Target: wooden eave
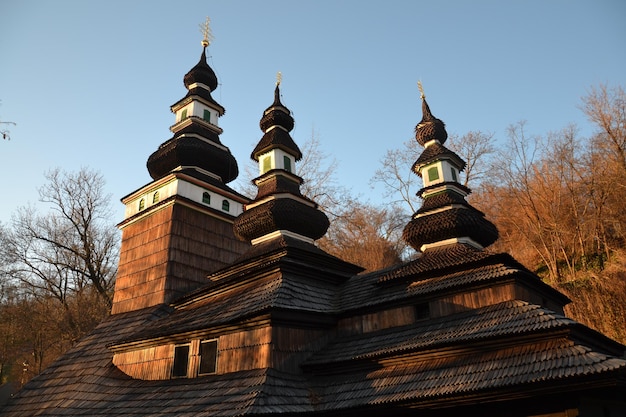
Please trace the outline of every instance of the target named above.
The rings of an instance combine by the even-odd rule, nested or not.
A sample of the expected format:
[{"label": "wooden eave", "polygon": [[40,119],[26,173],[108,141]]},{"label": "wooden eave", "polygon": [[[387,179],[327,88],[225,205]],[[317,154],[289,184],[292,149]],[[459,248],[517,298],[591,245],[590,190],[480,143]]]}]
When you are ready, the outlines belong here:
[{"label": "wooden eave", "polygon": [[263,327],[270,324],[270,314],[266,311],[259,314],[237,320],[236,322],[214,326],[210,328],[201,329],[152,338],[148,338],[139,340],[124,341],[117,343],[107,345],[107,348],[114,353],[119,353],[156,346],[168,344],[185,343],[192,339],[209,339],[237,331],[245,330]]},{"label": "wooden eave", "polygon": [[548,340],[566,340],[572,330],[565,328],[558,329],[545,329],[535,332],[517,335],[501,334],[493,337],[468,341],[449,341],[445,340],[440,343],[431,345],[426,348],[418,347],[374,354],[335,362],[315,363],[304,363],[301,367],[306,371],[318,375],[336,375],[347,374],[365,369],[378,369],[386,367],[403,366],[429,362],[435,359],[456,358],[473,356],[476,352],[493,351],[510,348],[519,347],[520,343],[529,344],[536,342],[544,342]]},{"label": "wooden eave", "polygon": [[175,103],[170,106],[171,112],[174,113],[186,105],[193,101],[197,101],[217,111],[222,117],[225,113],[225,108],[215,101],[208,100],[200,95],[192,93],[188,93],[187,95]]}]

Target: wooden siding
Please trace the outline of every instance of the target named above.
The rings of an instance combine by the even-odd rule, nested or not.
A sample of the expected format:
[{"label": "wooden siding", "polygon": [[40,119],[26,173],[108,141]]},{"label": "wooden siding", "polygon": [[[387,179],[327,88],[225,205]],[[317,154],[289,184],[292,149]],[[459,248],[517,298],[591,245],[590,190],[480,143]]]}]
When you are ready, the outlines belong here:
[{"label": "wooden siding", "polygon": [[414,306],[402,306],[404,307],[393,308],[347,318],[341,319],[338,324],[338,329],[341,334],[360,334],[382,329],[410,324],[416,321]]},{"label": "wooden siding", "polygon": [[325,329],[298,328],[290,327],[273,327],[273,334],[272,365],[275,369],[287,372],[294,373],[301,373],[300,365],[307,358],[316,352],[322,349],[332,338],[334,332]]},{"label": "wooden siding", "polygon": [[269,367],[270,363],[271,337],[271,327],[260,328],[226,334],[218,337],[218,362],[217,371],[219,374],[232,372]]},{"label": "wooden siding", "polygon": [[444,316],[499,303],[515,299],[515,286],[512,282],[507,284],[484,288],[455,294],[435,300],[430,304],[431,313],[431,317],[437,317]]},{"label": "wooden siding", "polygon": [[118,367],[121,371],[136,379],[147,380],[162,380],[170,378],[174,352],[174,344],[166,344],[168,345],[152,347],[126,352],[118,353],[113,356],[113,364]]},{"label": "wooden siding", "polygon": [[119,268],[114,297],[113,314],[135,310],[170,301],[208,282],[206,278],[207,274],[230,263],[247,249],[248,244],[237,240],[234,236],[231,223],[211,216],[176,202],[160,208],[149,215],[124,227],[123,232]]}]

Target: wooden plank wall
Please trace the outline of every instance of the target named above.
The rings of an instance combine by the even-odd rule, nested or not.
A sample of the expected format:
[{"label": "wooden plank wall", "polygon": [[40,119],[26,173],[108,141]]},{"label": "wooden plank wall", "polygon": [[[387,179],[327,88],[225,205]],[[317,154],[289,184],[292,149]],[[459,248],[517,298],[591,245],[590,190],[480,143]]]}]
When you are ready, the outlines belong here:
[{"label": "wooden plank wall", "polygon": [[115,354],[113,358],[113,364],[126,374],[136,379],[149,380],[161,380],[170,379],[174,353],[174,344],[165,344],[167,345],[153,347]]},{"label": "wooden plank wall", "polygon": [[377,330],[398,326],[414,323],[416,319],[414,306],[404,306],[351,317],[342,319],[338,322],[338,329],[341,334],[354,334],[365,333]]},{"label": "wooden plank wall", "polygon": [[149,215],[125,227],[123,231],[119,268],[114,297],[113,314],[139,309],[162,303],[166,303],[208,282],[206,276],[215,270],[227,265],[243,253],[249,247],[249,243],[239,241],[234,235],[231,222],[194,209],[180,203],[175,203],[160,208]]}]

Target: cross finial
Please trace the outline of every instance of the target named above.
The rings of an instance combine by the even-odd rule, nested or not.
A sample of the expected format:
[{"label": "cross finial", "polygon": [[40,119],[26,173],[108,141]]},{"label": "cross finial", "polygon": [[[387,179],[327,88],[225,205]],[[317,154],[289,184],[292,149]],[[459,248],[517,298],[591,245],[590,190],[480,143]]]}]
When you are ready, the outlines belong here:
[{"label": "cross finial", "polygon": [[205,48],[210,44],[213,39],[213,34],[212,36],[210,25],[210,19],[207,15],[206,20],[203,24],[199,25],[201,31],[203,35],[203,39],[201,43]]},{"label": "cross finial", "polygon": [[417,83],[419,91],[420,91],[420,97],[421,99],[425,99],[425,96],[421,80],[420,79]]},{"label": "cross finial", "polygon": [[276,86],[279,86],[281,84],[282,78],[282,73],[279,71],[278,70],[276,77]]}]

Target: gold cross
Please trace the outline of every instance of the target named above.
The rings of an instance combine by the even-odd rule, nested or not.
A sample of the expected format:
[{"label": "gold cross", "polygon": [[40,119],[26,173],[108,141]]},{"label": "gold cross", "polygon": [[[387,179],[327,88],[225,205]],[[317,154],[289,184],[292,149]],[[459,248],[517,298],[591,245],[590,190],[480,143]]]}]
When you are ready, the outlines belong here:
[{"label": "gold cross", "polygon": [[419,80],[417,84],[420,92],[420,98],[423,99],[425,98],[425,96],[421,80]]},{"label": "gold cross", "polygon": [[200,43],[205,47],[206,47],[212,42],[213,38],[213,36],[211,32],[210,23],[210,18],[207,16],[205,23],[199,25],[200,27],[201,32],[203,35],[203,39]]}]

